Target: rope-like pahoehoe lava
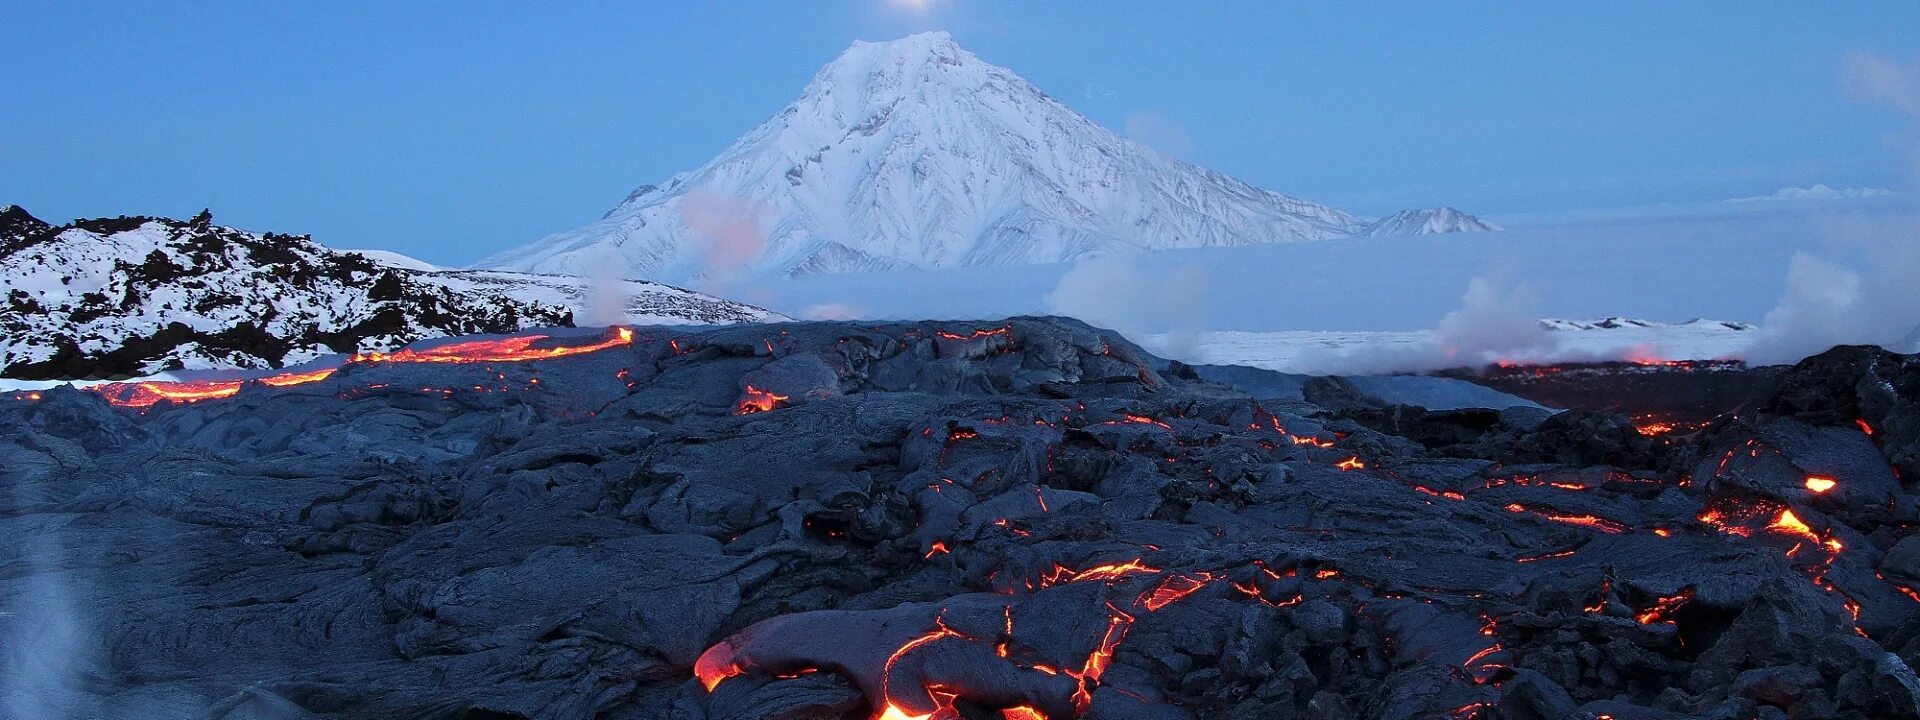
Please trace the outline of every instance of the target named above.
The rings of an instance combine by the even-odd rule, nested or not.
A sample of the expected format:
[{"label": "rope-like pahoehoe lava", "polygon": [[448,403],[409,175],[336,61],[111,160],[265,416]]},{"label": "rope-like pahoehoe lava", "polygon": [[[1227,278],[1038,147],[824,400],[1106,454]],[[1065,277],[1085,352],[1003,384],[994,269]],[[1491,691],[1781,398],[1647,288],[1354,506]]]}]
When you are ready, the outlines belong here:
[{"label": "rope-like pahoehoe lava", "polygon": [[1632,411],[1429,410],[1393,404],[1340,381],[1265,376],[1257,398],[1069,320],[1019,319],[997,323],[787,324],[695,330],[617,329],[573,340],[523,336],[357,358],[337,368],[191,386],[143,383],[86,392],[60,388],[1,402],[8,518],[59,549],[21,571],[0,630],[13,639],[48,606],[76,622],[62,700],[75,716],[114,717],[141,705],[214,717],[517,718],[1002,718],[1831,718],[1912,716],[1920,691],[1920,503],[1920,359],[1843,347],[1777,373],[1773,387],[1734,417],[1650,421]]}]

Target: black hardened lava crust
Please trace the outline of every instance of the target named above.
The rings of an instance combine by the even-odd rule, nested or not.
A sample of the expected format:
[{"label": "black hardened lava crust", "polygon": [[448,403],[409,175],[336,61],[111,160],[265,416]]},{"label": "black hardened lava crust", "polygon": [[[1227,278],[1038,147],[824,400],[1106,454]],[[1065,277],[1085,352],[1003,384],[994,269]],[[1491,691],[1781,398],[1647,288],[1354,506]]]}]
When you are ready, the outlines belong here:
[{"label": "black hardened lava crust", "polygon": [[784,324],[685,331],[638,328],[631,343],[546,361],[461,363],[357,362],[316,383],[247,386],[229,398],[133,409],[70,388],[0,403],[7,564],[0,637],[48,662],[33,665],[43,717],[752,719],[871,718],[1369,718],[1912,718],[1920,644],[1915,357],[1842,347],[1784,372],[1775,398],[1679,439],[1644,435],[1618,414],[1413,409],[1325,380],[1292,397],[1256,397],[1156,361],[1124,342],[1068,320],[1022,319],[994,323]]}]

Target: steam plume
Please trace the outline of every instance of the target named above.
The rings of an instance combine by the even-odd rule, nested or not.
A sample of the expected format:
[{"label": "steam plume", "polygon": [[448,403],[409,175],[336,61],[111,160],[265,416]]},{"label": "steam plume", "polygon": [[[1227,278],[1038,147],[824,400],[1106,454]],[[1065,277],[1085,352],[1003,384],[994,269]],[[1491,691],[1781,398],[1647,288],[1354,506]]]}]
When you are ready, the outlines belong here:
[{"label": "steam plume", "polygon": [[750,202],[711,191],[697,190],[687,195],[681,202],[679,208],[683,220],[699,242],[691,251],[697,254],[690,258],[699,266],[698,277],[706,282],[724,284],[746,269],[749,264],[760,257],[763,247],[763,237],[758,208]]},{"label": "steam plume", "polygon": [[1341,351],[1311,351],[1303,354],[1300,363],[1302,370],[1348,374],[1370,374],[1419,371],[1456,367],[1476,367],[1503,361],[1546,361],[1559,353],[1560,339],[1538,321],[1538,290],[1529,284],[1509,284],[1484,276],[1471,279],[1458,308],[1446,314],[1426,337],[1412,344],[1372,345]]},{"label": "steam plume", "polygon": [[[1759,337],[1745,355],[1751,361],[1767,363],[1791,362],[1841,343],[1875,344],[1905,353],[1920,349],[1920,282],[1912,269],[1920,266],[1920,218],[1906,217],[1891,225],[1847,227],[1843,238],[1869,258],[1860,269],[1848,268],[1830,260],[1804,253],[1796,254],[1788,269],[1786,290],[1778,305],[1767,315]],[[1896,140],[1910,152],[1915,179],[1920,179],[1920,63],[1904,64],[1885,57],[1858,53],[1848,56],[1841,77],[1852,96],[1888,107],[1906,116],[1910,123],[1906,137]]]},{"label": "steam plume", "polygon": [[1050,313],[1077,318],[1092,325],[1111,329],[1166,357],[1191,357],[1200,332],[1204,331],[1206,276],[1203,268],[1193,264],[1165,272],[1147,273],[1138,270],[1131,255],[1105,255],[1086,258],[1074,264],[1042,299]]}]

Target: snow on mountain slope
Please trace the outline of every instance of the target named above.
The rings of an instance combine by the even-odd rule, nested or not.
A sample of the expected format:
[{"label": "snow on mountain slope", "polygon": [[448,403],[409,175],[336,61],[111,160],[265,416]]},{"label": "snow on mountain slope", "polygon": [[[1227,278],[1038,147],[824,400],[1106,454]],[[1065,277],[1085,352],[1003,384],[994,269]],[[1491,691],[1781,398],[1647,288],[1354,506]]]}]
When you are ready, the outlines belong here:
[{"label": "snow on mountain slope", "polygon": [[[8,296],[0,311],[0,376],[19,378],[76,378],[149,374],[170,369],[283,367],[334,353],[390,349],[418,339],[461,334],[511,332],[530,327],[573,325],[576,308],[586,308],[591,294],[585,280],[499,273],[427,272],[384,266],[361,255],[331,251],[302,236],[253,233],[213,224],[207,212],[189,221],[144,217],[83,220],[54,228],[11,206],[0,212],[0,278],[4,278]],[[752,307],[653,283],[629,282],[598,295],[625,295],[630,321],[653,324],[753,322],[781,317]]]},{"label": "snow on mountain slope", "polygon": [[1450,207],[1404,210],[1377,221],[1367,227],[1361,234],[1367,236],[1375,237],[1409,235],[1424,235],[1462,232],[1499,231],[1501,227]]},{"label": "snow on mountain slope", "polygon": [[638,189],[597,223],[495,255],[476,267],[580,275],[609,261],[623,265],[627,275],[668,281],[731,276],[762,277],[908,268],[1002,265],[1065,261],[1097,252],[1243,245],[1342,237],[1364,230],[1366,223],[1344,212],[1249,185],[1234,178],[1161,155],[1103,128],[1006,70],[982,61],[939,31],[881,43],[856,43],[818,72],[799,98],[697,170]]},{"label": "snow on mountain slope", "polygon": [[427,272],[434,272],[448,270],[449,268],[424,261],[398,252],[372,249],[347,249],[340,252],[362,255],[380,266]]}]

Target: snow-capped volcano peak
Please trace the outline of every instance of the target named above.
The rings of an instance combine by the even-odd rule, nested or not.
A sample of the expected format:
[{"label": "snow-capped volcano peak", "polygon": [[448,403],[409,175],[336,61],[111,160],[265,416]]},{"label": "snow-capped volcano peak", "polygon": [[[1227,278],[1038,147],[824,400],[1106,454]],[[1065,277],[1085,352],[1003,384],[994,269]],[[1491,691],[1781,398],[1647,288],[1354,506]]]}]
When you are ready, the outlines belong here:
[{"label": "snow-capped volcano peak", "polygon": [[549,273],[589,274],[611,263],[632,277],[674,280],[731,275],[759,276],[923,267],[1020,264],[1071,260],[1089,253],[1248,244],[1339,237],[1363,230],[1366,224],[1343,212],[1259,188],[1144,148],[1076,113],[1005,68],[982,61],[938,31],[887,42],[857,42],[817,73],[798,98],[699,169],[638,189],[597,223],[497,255],[479,266]]},{"label": "snow-capped volcano peak", "polygon": [[947,33],[937,31],[918,34],[890,42],[856,42],[817,73],[794,105],[801,105],[810,100],[831,104],[827,109],[841,118],[836,124],[846,128],[867,116],[877,100],[888,104],[904,91],[912,91],[920,82],[948,80],[955,76],[939,72],[939,67],[966,68],[973,71],[996,69],[958,46]]},{"label": "snow-capped volcano peak", "polygon": [[1370,236],[1424,235],[1462,232],[1501,231],[1501,227],[1451,207],[1404,210],[1379,220],[1368,226],[1363,235]]}]

